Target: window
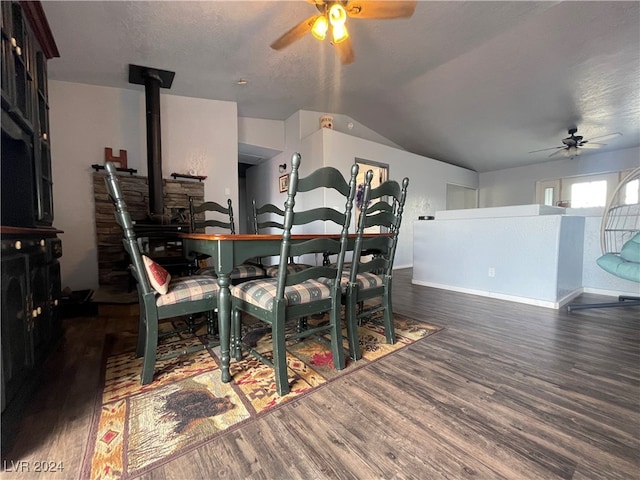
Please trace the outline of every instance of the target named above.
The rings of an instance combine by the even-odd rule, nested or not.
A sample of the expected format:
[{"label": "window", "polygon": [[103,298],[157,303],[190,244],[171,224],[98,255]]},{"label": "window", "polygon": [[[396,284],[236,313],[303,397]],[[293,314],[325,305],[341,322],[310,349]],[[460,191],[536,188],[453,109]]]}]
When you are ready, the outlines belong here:
[{"label": "window", "polygon": [[624,192],[622,192],[623,196],[623,203],[628,205],[629,204],[635,204],[639,203],[640,184],[640,180],[636,179],[628,183],[625,187]]},{"label": "window", "polygon": [[[536,203],[547,205],[565,206],[575,208],[604,207],[621,179],[627,172],[616,172],[606,174],[586,175],[550,180],[536,181]],[[638,188],[636,184],[635,190],[633,186],[628,187],[629,194],[623,192],[625,203],[637,203]]]},{"label": "window", "polygon": [[554,188],[552,187],[546,187],[544,190],[544,205],[547,205],[552,206],[554,202]]},{"label": "window", "polygon": [[599,180],[601,181],[574,183],[571,187],[570,205],[574,208],[601,207],[606,205],[607,198],[607,182],[604,180]]},{"label": "window", "polygon": [[550,180],[536,182],[536,203],[551,206],[557,206],[561,200],[560,195],[560,179]]}]

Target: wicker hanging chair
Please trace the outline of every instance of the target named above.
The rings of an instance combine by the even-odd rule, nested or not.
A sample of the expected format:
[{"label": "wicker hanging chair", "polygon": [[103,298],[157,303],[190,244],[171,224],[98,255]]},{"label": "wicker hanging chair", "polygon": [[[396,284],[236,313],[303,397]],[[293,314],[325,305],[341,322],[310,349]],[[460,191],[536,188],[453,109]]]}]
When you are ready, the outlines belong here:
[{"label": "wicker hanging chair", "polygon": [[[640,203],[626,204],[624,197],[625,189],[630,182],[640,179],[640,167],[630,172],[617,186],[610,198],[605,210],[601,224],[600,235],[602,254],[597,260],[599,266],[609,273],[618,277],[638,283],[640,288]],[[640,296],[620,295],[617,302],[611,302],[592,304],[568,304],[568,311],[593,308],[640,306]]]}]

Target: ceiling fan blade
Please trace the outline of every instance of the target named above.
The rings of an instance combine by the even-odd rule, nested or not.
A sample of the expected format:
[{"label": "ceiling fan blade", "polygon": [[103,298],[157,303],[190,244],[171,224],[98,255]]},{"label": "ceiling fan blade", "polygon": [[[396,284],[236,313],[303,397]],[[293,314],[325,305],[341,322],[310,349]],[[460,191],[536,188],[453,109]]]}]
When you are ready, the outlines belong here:
[{"label": "ceiling fan blade", "polygon": [[318,15],[313,15],[295,26],[288,31],[272,43],[270,47],[275,50],[280,50],[290,45],[301,38],[306,34],[310,32],[314,22]]},{"label": "ceiling fan blade", "polygon": [[558,147],[559,149],[555,152],[549,155],[549,158],[557,155],[569,149],[565,148],[566,147]]},{"label": "ceiling fan blade", "polygon": [[353,50],[350,37],[347,37],[344,41],[334,44],[338,55],[342,64],[345,65],[351,64],[355,60],[355,56]]},{"label": "ceiling fan blade", "polygon": [[594,137],[591,138],[590,141],[593,140],[605,141],[611,139],[616,138],[614,137],[622,136],[622,134],[618,132],[614,132],[616,133],[612,133],[600,136]]},{"label": "ceiling fan blade", "polygon": [[606,144],[589,142],[590,143],[586,143],[586,141],[580,145],[580,148],[595,149],[597,149],[606,146]]},{"label": "ceiling fan blade", "polygon": [[530,153],[535,153],[552,150],[558,149],[562,149],[567,148],[563,146],[559,146],[557,147],[552,147],[538,150],[527,152]]},{"label": "ceiling fan blade", "polygon": [[347,3],[345,7],[348,16],[354,18],[370,19],[375,18],[380,19],[403,18],[411,17],[415,10],[417,1],[379,1],[355,0]]}]

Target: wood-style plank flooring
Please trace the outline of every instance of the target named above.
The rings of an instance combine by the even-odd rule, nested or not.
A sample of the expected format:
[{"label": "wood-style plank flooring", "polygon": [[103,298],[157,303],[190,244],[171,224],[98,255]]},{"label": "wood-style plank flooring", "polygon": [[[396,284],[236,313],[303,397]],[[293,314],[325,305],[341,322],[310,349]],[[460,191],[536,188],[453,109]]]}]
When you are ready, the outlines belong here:
[{"label": "wood-style plank flooring", "polygon": [[[640,308],[582,310],[572,313],[412,285],[410,269],[398,271],[394,279],[394,310],[447,329],[389,357],[338,380],[320,390],[291,403],[143,476],[149,479],[316,479],[335,478],[358,479],[388,478],[401,479],[640,479]],[[100,380],[100,363],[105,333],[132,319],[95,317],[66,319],[66,340],[47,365],[44,383],[27,409],[13,449],[3,462],[47,460],[63,462],[64,472],[56,474],[2,473],[8,478],[78,478],[95,396]],[[584,295],[579,301],[608,300],[602,296]]]}]

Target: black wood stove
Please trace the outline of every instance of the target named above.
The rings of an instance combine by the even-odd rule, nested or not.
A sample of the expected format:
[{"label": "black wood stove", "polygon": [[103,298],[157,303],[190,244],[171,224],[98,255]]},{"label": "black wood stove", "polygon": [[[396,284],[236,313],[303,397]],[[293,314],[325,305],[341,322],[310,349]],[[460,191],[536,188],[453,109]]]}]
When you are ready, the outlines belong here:
[{"label": "black wood stove", "polygon": [[129,83],[145,85],[147,157],[149,196],[149,208],[147,221],[136,221],[134,229],[143,253],[162,265],[174,275],[188,273],[193,263],[184,258],[179,234],[189,231],[188,207],[176,209],[170,212],[166,211],[164,204],[162,165],[161,132],[160,99],[160,88],[171,88],[175,73],[169,71],[129,64]]}]

